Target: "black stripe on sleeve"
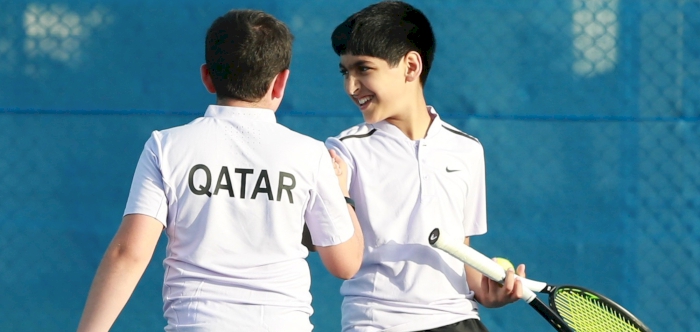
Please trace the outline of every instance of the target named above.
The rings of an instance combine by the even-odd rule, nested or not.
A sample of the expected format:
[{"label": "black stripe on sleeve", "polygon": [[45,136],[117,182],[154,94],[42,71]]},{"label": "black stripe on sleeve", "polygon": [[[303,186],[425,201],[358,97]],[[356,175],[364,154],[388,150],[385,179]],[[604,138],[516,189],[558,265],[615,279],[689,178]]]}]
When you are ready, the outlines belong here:
[{"label": "black stripe on sleeve", "polygon": [[478,143],[480,143],[478,139],[475,137],[465,133],[448,127],[444,125],[442,125],[442,127],[451,132],[458,135],[471,139]]},{"label": "black stripe on sleeve", "polygon": [[350,135],[340,138],[340,141],[342,141],[348,138],[362,138],[370,136],[376,131],[376,128],[368,132],[369,133],[358,135]]}]

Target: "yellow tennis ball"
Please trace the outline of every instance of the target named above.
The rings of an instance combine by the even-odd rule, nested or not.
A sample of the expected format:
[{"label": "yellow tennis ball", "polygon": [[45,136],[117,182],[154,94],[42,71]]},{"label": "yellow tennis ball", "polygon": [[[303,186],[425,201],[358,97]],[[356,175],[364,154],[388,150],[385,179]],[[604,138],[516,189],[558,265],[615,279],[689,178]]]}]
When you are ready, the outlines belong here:
[{"label": "yellow tennis ball", "polygon": [[512,263],[507,259],[501,257],[497,257],[493,259],[505,270],[512,269],[515,271],[515,269]]}]

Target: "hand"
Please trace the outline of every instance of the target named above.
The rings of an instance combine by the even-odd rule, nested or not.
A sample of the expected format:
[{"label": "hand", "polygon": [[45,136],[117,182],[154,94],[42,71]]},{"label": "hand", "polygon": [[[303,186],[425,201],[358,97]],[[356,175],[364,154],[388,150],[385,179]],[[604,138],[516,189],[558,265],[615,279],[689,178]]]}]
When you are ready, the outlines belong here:
[{"label": "hand", "polygon": [[504,282],[502,285],[485,276],[482,276],[481,285],[481,291],[478,299],[480,303],[486,307],[493,308],[501,307],[518,300],[522,297],[524,285],[514,276],[517,275],[526,278],[525,265],[521,263],[517,268],[517,273],[511,269],[506,271],[506,277]]},{"label": "hand", "polygon": [[339,184],[344,195],[347,197],[349,196],[348,190],[347,179],[347,165],[341,157],[337,155],[336,151],[332,149],[329,150],[333,162],[333,166],[335,171],[335,173],[338,178]]}]

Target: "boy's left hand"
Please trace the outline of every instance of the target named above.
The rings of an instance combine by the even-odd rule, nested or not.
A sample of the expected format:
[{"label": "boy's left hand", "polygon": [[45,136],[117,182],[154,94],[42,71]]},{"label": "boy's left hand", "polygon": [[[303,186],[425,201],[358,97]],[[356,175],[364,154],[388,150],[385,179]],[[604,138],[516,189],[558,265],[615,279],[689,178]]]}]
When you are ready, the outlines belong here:
[{"label": "boy's left hand", "polygon": [[330,153],[336,175],[338,178],[339,184],[344,195],[347,197],[349,196],[348,189],[348,176],[347,165],[343,159],[339,156],[335,150],[329,148],[329,153]]},{"label": "boy's left hand", "polygon": [[[485,276],[482,276],[481,285],[481,291],[478,299],[480,303],[486,307],[493,308],[497,308],[516,301],[519,300],[522,295],[524,287],[520,281],[515,278],[516,272],[511,269],[506,271],[506,279],[502,285],[492,280]],[[517,276],[526,277],[525,268],[525,264],[520,264],[517,268]]]}]

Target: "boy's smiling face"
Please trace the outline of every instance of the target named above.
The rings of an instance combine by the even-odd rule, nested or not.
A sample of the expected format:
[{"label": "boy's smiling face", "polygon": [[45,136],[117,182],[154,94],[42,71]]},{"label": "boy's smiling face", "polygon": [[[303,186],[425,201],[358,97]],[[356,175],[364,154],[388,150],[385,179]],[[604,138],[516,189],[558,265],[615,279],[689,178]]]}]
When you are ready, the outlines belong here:
[{"label": "boy's smiling face", "polygon": [[404,96],[406,80],[405,74],[406,70],[404,60],[400,61],[395,67],[391,67],[388,62],[382,59],[370,56],[345,54],[340,56],[340,70],[344,77],[344,84],[345,90],[355,104],[359,107],[364,119],[368,123],[375,123],[396,116],[401,109],[400,104],[405,100]]}]

